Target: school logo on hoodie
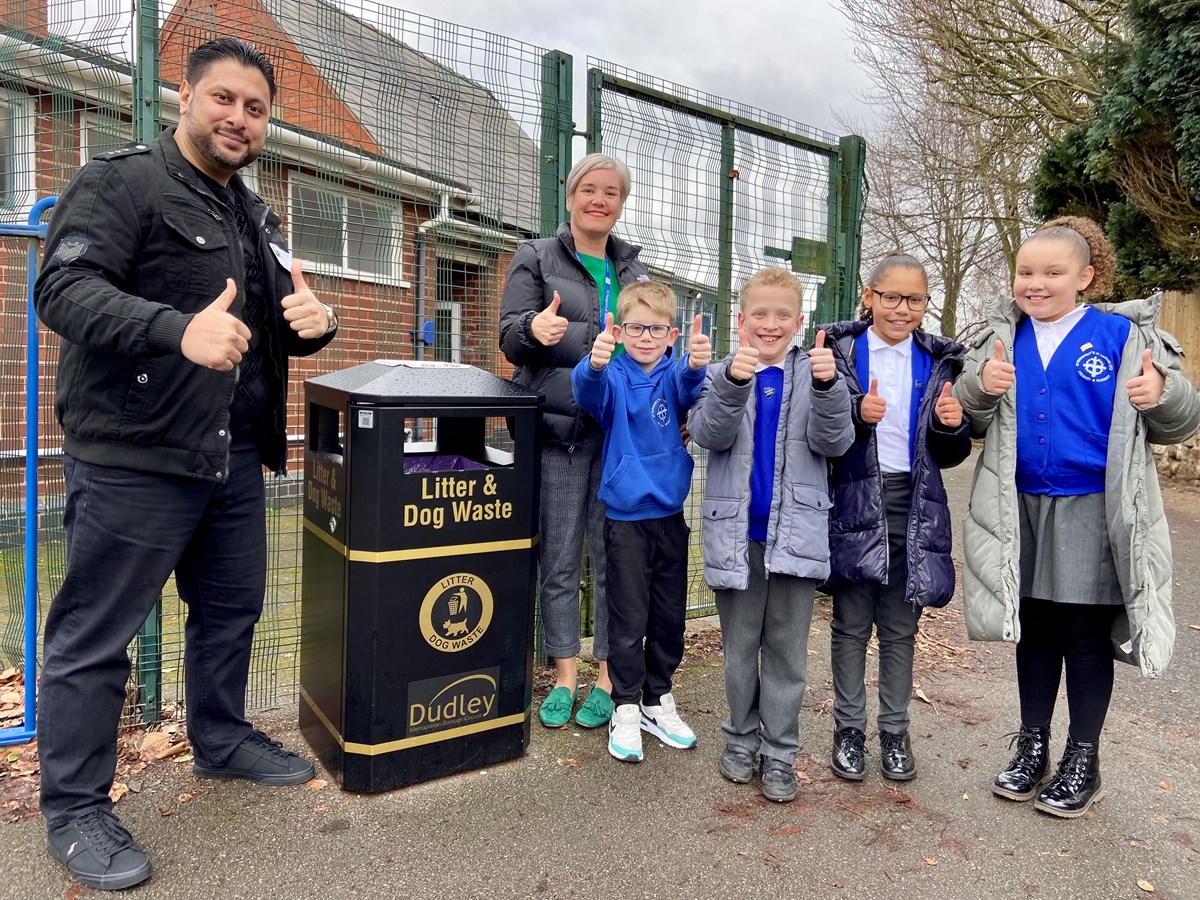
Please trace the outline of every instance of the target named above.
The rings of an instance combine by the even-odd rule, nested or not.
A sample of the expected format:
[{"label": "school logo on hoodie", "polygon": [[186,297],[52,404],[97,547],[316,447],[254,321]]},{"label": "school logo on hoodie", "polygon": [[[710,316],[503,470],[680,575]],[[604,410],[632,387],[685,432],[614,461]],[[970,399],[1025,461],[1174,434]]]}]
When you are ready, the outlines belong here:
[{"label": "school logo on hoodie", "polygon": [[670,414],[669,407],[663,398],[656,398],[652,404],[651,409],[652,419],[661,427],[666,427],[670,420]]}]

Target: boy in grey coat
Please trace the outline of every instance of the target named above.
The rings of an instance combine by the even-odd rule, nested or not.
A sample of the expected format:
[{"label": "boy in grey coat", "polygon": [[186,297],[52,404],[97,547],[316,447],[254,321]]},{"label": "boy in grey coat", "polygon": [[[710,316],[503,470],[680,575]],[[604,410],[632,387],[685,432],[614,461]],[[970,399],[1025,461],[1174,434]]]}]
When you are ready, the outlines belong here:
[{"label": "boy in grey coat", "polygon": [[727,746],[718,766],[724,777],[737,783],[748,783],[761,756],[763,795],[784,803],[797,795],[793,763],[799,749],[798,717],[806,678],[808,636],[816,586],[829,575],[828,519],[830,507],[826,457],[843,454],[854,441],[850,394],[820,333],[811,353],[790,346],[800,324],[801,284],[787,271],[772,268],[760,271],[742,287],[738,352],[709,368],[704,387],[688,418],[688,431],[697,444],[710,450],[702,513],[704,570],[707,583],[715,590],[723,640],[725,683],[730,716],[723,726]]}]

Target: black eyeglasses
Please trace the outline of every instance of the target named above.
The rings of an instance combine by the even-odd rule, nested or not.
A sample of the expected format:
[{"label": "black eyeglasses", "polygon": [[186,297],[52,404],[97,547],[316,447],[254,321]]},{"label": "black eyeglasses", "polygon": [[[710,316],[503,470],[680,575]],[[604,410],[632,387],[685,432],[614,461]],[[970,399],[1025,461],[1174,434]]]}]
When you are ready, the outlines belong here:
[{"label": "black eyeglasses", "polygon": [[660,339],[667,337],[672,327],[666,324],[659,324],[647,325],[640,323],[630,322],[621,324],[622,331],[629,336],[636,338],[641,336],[644,331],[648,331],[653,338]]},{"label": "black eyeglasses", "polygon": [[919,294],[905,295],[894,292],[881,292],[871,288],[867,288],[877,295],[881,306],[886,309],[895,309],[900,306],[901,302],[905,302],[910,310],[918,312],[923,311],[931,298],[929,294]]}]

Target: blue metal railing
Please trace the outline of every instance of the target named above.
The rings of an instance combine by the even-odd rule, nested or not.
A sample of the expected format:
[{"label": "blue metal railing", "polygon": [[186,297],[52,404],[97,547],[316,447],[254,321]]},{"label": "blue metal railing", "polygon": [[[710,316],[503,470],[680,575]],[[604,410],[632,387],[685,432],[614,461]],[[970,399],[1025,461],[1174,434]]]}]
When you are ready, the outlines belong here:
[{"label": "blue metal railing", "polygon": [[39,333],[33,298],[34,284],[38,267],[38,246],[47,235],[47,225],[41,222],[42,215],[56,203],[58,197],[46,197],[34,204],[29,213],[26,224],[0,224],[0,236],[28,237],[27,274],[25,493],[24,618],[24,720],[22,726],[0,729],[0,746],[27,742],[36,736],[37,635],[38,631],[38,482],[39,402]]}]

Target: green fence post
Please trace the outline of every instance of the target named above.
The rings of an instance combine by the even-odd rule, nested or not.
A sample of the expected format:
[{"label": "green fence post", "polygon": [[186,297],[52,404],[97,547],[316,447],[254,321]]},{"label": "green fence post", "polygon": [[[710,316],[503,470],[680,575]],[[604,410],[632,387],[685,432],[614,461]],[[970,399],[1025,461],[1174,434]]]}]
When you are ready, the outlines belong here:
[{"label": "green fence post", "polygon": [[588,153],[602,152],[602,94],[604,83],[604,76],[601,70],[593,68],[589,69],[587,105],[588,128],[586,134],[586,144]]},{"label": "green fence post", "polygon": [[542,236],[552,236],[566,216],[565,198],[565,181],[571,165],[571,142],[574,128],[572,110],[573,57],[557,49],[542,56],[542,87],[541,174],[540,193],[541,203],[540,230]]},{"label": "green fence post", "polygon": [[839,190],[839,229],[836,257],[841,270],[841,295],[835,299],[840,308],[836,311],[836,319],[843,320],[854,318],[858,295],[858,278],[861,255],[861,235],[866,144],[862,136],[850,135],[839,139],[839,155],[841,175]]},{"label": "green fence post", "polygon": [[724,346],[718,338],[714,352],[723,353],[733,346],[732,298],[734,220],[734,183],[736,178],[735,139],[737,129],[735,122],[727,121],[722,125],[719,183],[718,258],[717,304],[722,324],[715,330],[718,335],[725,334]]},{"label": "green fence post", "polygon": [[[162,128],[159,97],[159,0],[138,0],[136,10],[136,54],[133,68],[134,88],[134,139],[139,142],[147,142],[157,137]],[[144,721],[155,724],[161,720],[162,641],[162,603],[161,596],[138,633],[137,674],[139,697]]]}]

